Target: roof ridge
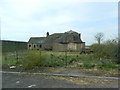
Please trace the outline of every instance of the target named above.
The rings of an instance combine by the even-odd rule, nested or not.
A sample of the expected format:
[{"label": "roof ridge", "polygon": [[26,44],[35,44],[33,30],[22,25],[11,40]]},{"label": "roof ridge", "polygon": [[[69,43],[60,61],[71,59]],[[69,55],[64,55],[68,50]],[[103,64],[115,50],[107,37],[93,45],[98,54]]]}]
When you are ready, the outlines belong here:
[{"label": "roof ridge", "polygon": [[30,37],[33,38],[47,38],[45,37]]}]

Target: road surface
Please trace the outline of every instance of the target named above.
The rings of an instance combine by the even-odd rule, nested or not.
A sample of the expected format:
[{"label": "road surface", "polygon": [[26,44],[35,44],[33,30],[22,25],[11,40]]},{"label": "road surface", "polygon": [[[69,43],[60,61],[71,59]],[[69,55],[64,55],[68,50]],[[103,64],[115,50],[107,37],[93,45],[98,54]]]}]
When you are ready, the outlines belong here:
[{"label": "road surface", "polygon": [[88,85],[77,84],[70,82],[69,82],[65,80],[61,80],[50,78],[40,75],[29,75],[25,74],[27,75],[21,74],[17,74],[7,73],[3,73],[2,78],[2,88],[118,88],[118,82],[104,83],[105,84],[100,83],[96,83]]}]

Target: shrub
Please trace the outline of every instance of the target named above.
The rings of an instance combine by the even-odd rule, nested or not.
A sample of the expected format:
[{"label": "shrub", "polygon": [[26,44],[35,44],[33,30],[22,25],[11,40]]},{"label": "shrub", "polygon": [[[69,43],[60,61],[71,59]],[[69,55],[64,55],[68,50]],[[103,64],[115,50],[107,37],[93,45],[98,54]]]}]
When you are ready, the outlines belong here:
[{"label": "shrub", "polygon": [[63,60],[59,60],[59,59],[54,58],[52,59],[44,60],[46,61],[42,64],[45,66],[50,67],[63,66],[64,65],[64,61]]},{"label": "shrub", "polygon": [[114,62],[118,63],[117,60],[119,59],[118,55],[119,57],[118,52],[118,45],[117,40],[116,42],[113,38],[113,40],[108,40],[102,44],[93,44],[91,47],[91,48],[94,52],[94,57],[98,58],[99,60],[102,59],[100,60],[105,59],[111,59],[113,63]]},{"label": "shrub", "polygon": [[104,44],[93,44],[91,47],[91,48],[94,52],[94,57],[100,59],[101,58],[105,58],[107,55],[107,53],[105,49],[106,48]]},{"label": "shrub", "polygon": [[39,51],[28,51],[24,61],[23,60],[23,65],[24,69],[32,69],[37,66],[37,67],[45,65],[44,64],[44,63],[48,56],[46,53]]},{"label": "shrub", "polygon": [[118,58],[119,60],[118,55],[118,45],[117,41],[113,40],[109,40],[105,42],[106,48],[106,50],[108,54],[109,58],[112,58],[110,59],[114,62],[117,62]]}]

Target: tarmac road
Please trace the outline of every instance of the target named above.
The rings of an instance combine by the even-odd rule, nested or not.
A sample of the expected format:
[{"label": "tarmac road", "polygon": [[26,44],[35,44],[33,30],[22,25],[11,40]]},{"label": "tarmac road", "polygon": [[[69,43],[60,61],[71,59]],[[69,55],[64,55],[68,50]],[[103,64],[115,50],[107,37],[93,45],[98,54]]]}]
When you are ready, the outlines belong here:
[{"label": "tarmac road", "polygon": [[59,80],[50,78],[44,77],[40,75],[27,75],[17,74],[7,73],[3,73],[2,76],[2,88],[118,88],[118,82],[114,82],[107,84],[108,83],[104,84],[99,83],[88,85],[80,85],[76,84],[63,80]]}]

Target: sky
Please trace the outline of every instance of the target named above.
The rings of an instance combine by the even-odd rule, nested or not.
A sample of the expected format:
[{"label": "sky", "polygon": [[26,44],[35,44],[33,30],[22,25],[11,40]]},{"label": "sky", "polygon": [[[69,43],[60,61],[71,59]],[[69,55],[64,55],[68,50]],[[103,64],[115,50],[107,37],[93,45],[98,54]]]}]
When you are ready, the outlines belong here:
[{"label": "sky", "polygon": [[46,32],[49,32],[49,34],[58,33],[62,33],[71,30],[81,33],[81,37],[82,41],[86,42],[86,45],[90,45],[96,42],[95,37],[94,39],[95,34],[100,32],[104,33],[104,41],[108,39],[110,39],[118,37],[118,1],[116,0],[103,0],[105,1],[99,0],[85,0],[84,2],[80,0],[0,0],[0,13],[1,39],[4,40],[23,41],[28,41],[30,37],[44,37],[46,36]]}]

